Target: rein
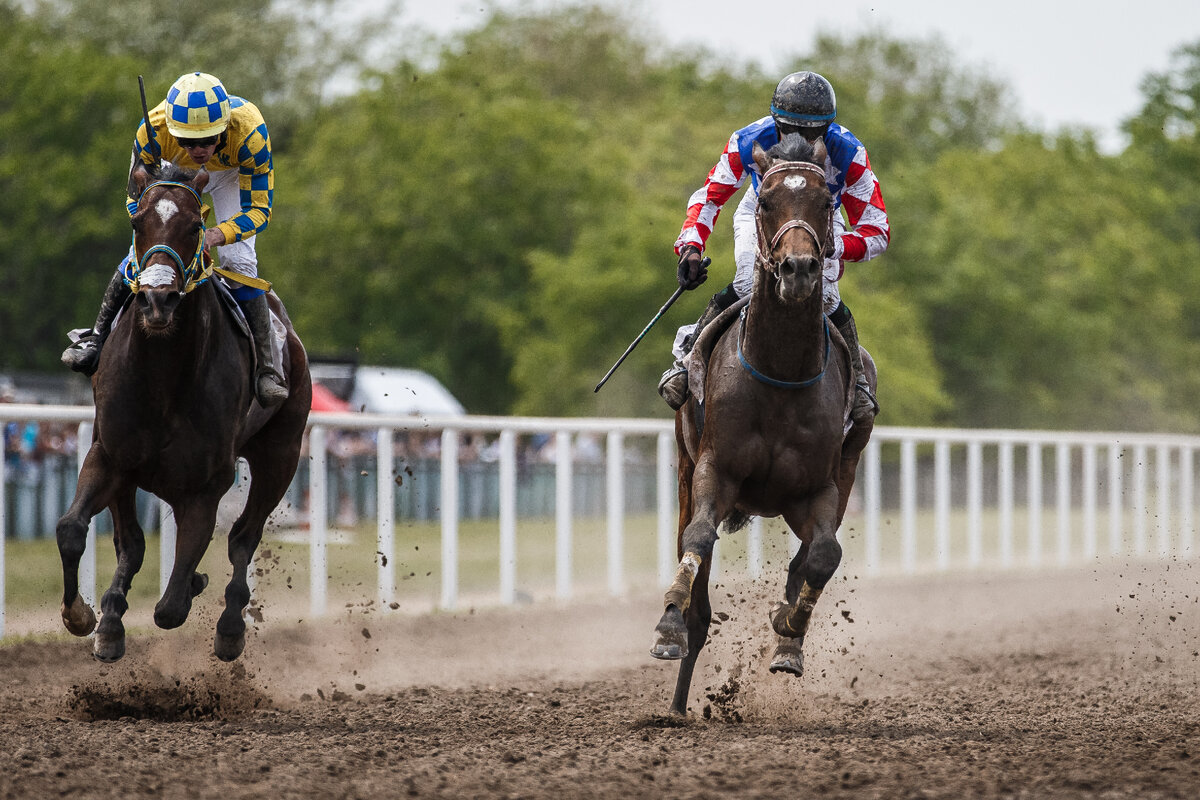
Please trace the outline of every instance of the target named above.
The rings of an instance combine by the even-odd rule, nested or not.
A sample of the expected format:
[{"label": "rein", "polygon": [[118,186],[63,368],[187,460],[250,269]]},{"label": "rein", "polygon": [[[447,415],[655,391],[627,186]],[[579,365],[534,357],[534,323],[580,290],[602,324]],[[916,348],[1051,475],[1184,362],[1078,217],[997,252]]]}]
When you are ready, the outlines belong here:
[{"label": "rein", "polygon": [[[209,278],[212,273],[212,267],[203,260],[203,250],[205,226],[202,215],[196,251],[188,262],[173,248],[165,244],[158,244],[150,247],[137,261],[126,268],[125,279],[132,292],[136,293],[140,290],[139,277],[151,256],[160,253],[165,253],[175,262],[184,280],[184,294],[188,293]],[[158,181],[148,184],[138,197],[139,205],[146,192],[155,187],[164,186],[183,187],[194,197],[199,207],[203,208],[200,196],[193,187],[184,183],[172,181]],[[136,255],[136,231],[133,235],[133,250]]]}]

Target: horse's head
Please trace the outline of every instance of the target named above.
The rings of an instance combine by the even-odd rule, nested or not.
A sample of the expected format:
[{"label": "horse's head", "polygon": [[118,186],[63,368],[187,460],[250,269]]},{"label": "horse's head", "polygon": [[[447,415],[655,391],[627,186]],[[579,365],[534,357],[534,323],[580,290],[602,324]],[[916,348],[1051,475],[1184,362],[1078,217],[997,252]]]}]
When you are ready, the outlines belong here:
[{"label": "horse's head", "polygon": [[798,134],[789,134],[767,152],[755,143],[753,157],[762,174],[757,212],[758,248],[755,264],[775,279],[774,290],[780,300],[786,303],[804,301],[820,288],[824,257],[831,242],[832,198],[826,184],[824,164],[827,151],[821,138],[811,143]]},{"label": "horse's head", "polygon": [[136,302],[143,331],[152,334],[163,334],[171,329],[175,311],[185,292],[189,290],[200,272],[204,229],[200,197],[209,177],[207,172],[193,172],[166,164],[159,175],[139,163],[130,173],[130,197],[138,197],[137,209],[131,217],[135,263],[131,269]]}]

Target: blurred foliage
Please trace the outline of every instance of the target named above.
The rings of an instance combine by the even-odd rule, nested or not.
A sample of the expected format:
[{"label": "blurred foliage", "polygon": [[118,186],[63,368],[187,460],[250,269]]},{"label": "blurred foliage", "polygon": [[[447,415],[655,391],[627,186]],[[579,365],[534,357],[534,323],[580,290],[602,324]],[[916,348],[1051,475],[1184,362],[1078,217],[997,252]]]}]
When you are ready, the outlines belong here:
[{"label": "blurred foliage", "polygon": [[[694,321],[711,295],[732,278],[731,201],[710,242],[712,280],[674,305],[598,395],[592,387],[674,291],[674,243],[688,197],[712,167],[732,131],[763,115],[778,76],[662,48],[620,15],[583,5],[541,12],[495,12],[478,28],[442,41],[405,29],[399,3],[354,22],[332,0],[287,0],[262,4],[252,25],[242,24],[245,4],[214,0],[202,12],[163,0],[0,1],[0,251],[0,368],[57,369],[65,329],[91,323],[102,287],[129,241],[121,190],[138,109],[136,75],[145,74],[152,104],[183,71],[203,68],[261,107],[271,128],[277,171],[275,215],[258,244],[263,274],[275,283],[311,353],[426,369],[445,383],[473,413],[667,415],[654,390],[677,326]],[[867,145],[893,224],[893,244],[882,258],[848,267],[840,287],[878,364],[884,424],[1199,430],[1200,417],[1188,403],[1199,387],[1200,293],[1194,266],[1200,256],[1200,43],[1180,49],[1166,72],[1145,77],[1143,110],[1124,124],[1132,145],[1120,156],[1099,153],[1089,131],[1029,131],[1015,115],[1009,87],[968,67],[938,39],[903,41],[874,30],[849,40],[823,36],[788,63],[824,73],[837,89],[840,119]]]}]

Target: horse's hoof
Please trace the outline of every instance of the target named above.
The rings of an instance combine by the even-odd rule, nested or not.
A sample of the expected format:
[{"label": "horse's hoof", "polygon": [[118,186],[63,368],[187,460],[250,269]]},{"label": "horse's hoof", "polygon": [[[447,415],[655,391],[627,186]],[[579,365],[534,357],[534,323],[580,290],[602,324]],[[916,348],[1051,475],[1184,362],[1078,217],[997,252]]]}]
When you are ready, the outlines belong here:
[{"label": "horse's hoof", "polygon": [[[108,663],[114,662],[122,658],[125,653],[125,631],[121,617],[114,613],[106,613],[102,615],[96,630],[96,635],[93,645],[93,653],[98,660]],[[121,601],[116,605],[124,605],[122,597],[117,599]]]},{"label": "horse's hoof", "polygon": [[124,636],[117,637],[97,636],[93,645],[93,653],[96,659],[106,663],[111,663],[117,661],[125,655],[125,641]]},{"label": "horse's hoof", "polygon": [[689,653],[688,644],[688,632],[681,612],[674,606],[669,606],[663,615],[655,629],[655,640],[650,652],[653,658],[664,660],[678,660],[686,657]]},{"label": "horse's hoof", "polygon": [[154,610],[153,619],[156,626],[165,630],[175,629],[183,625],[190,613],[191,603],[190,599],[182,602],[168,603],[164,599],[159,601]]},{"label": "horse's hoof", "polygon": [[201,594],[208,585],[209,581],[207,574],[201,573],[193,573],[191,580],[191,589],[193,598]]},{"label": "horse's hoof", "polygon": [[773,673],[782,672],[791,674],[799,677],[803,676],[804,669],[803,664],[803,656],[799,642],[787,641],[780,643],[777,647],[769,671]]},{"label": "horse's hoof", "polygon": [[218,633],[215,638],[214,643],[214,653],[219,660],[226,662],[231,662],[237,659],[244,652],[245,640],[244,633],[236,636],[224,636]]},{"label": "horse's hoof", "polygon": [[75,599],[69,608],[65,603],[61,605],[60,612],[64,625],[69,632],[76,636],[83,637],[91,634],[96,628],[97,620],[93,609],[77,594]]}]

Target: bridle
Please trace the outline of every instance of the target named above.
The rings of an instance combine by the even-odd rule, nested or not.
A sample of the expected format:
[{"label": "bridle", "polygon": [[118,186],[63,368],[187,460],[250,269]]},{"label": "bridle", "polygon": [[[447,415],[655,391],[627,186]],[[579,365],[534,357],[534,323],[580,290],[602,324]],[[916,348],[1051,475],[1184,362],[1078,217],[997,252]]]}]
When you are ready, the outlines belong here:
[{"label": "bridle", "polygon": [[[177,266],[184,280],[183,292],[188,293],[210,276],[212,272],[211,266],[207,265],[203,256],[204,235],[203,206],[199,193],[190,185],[175,181],[155,181],[146,186],[139,195],[138,205],[150,189],[161,186],[183,187],[195,199],[201,212],[201,222],[196,251],[186,263],[181,255],[173,248],[165,243],[151,246],[135,263],[131,262],[126,265],[124,277],[131,290],[135,293],[139,290],[139,276],[151,256],[160,253],[168,255]],[[137,235],[136,230],[133,235],[133,251],[136,255],[136,241]]]},{"label": "bridle", "polygon": [[[783,224],[768,241],[762,223],[761,214],[756,212],[757,244],[755,264],[770,273],[777,276],[781,261],[771,256],[784,235],[789,231],[796,228],[802,229],[810,235],[817,246],[818,252],[825,254],[832,229],[835,209],[831,207],[828,221],[824,237],[820,236],[812,225],[805,220],[793,218]],[[787,161],[775,164],[764,173],[760,180],[760,188],[769,177],[777,173],[791,171],[808,171],[820,176],[822,183],[826,180],[825,170],[812,162]]]},{"label": "bridle", "polygon": [[[756,211],[755,219],[758,236],[755,265],[760,267],[777,278],[781,261],[770,257],[786,232],[796,228],[802,229],[811,236],[819,252],[824,255],[832,234],[835,209],[831,205],[825,236],[821,237],[810,223],[796,217],[784,223],[770,239],[769,245],[763,246],[767,239],[762,224],[761,214]],[[738,358],[741,365],[755,380],[777,388],[796,389],[810,387],[820,382],[824,376],[830,360],[831,339],[828,317],[823,315],[825,349],[820,370],[813,378],[797,381],[787,381],[773,378],[757,370],[744,355],[742,345],[745,329],[746,308],[743,308],[739,318],[739,326],[736,337]],[[760,186],[773,174],[788,171],[808,171],[820,176],[820,181],[825,182],[825,170],[812,162],[788,161],[776,164],[769,168],[760,180]]]}]

